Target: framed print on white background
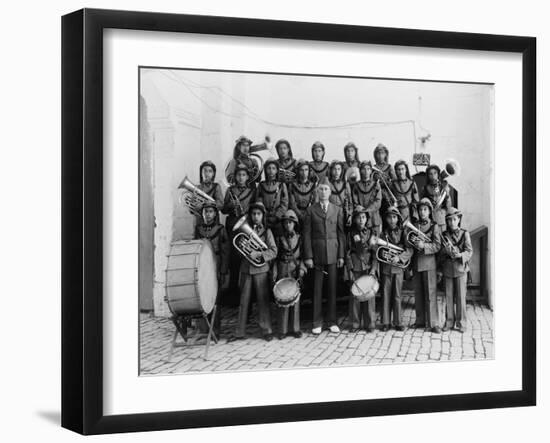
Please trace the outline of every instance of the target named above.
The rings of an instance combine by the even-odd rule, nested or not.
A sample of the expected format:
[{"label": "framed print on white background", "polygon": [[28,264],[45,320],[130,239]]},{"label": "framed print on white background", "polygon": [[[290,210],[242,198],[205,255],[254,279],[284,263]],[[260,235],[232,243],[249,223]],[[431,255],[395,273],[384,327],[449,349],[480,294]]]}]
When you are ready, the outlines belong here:
[{"label": "framed print on white background", "polygon": [[[83,10],[63,17],[63,426],[84,433],[101,433],[530,405],[535,401],[535,297],[535,180],[535,137],[535,40],[531,38],[213,17],[93,10]],[[324,140],[327,160],[342,157],[345,143],[355,140],[361,160],[371,159],[376,144],[386,142],[393,162],[401,158],[410,164],[411,181],[426,180],[426,155],[445,170],[447,156],[458,161],[462,173],[447,178],[464,223],[475,239],[470,274],[466,331],[443,331],[434,358],[408,358],[402,343],[418,336],[420,352],[424,338],[437,333],[413,330],[416,315],[413,296],[403,302],[407,330],[349,332],[310,334],[311,306],[303,295],[302,337],[266,342],[253,331],[245,341],[228,341],[238,320],[238,306],[222,306],[221,335],[211,342],[207,359],[202,346],[177,348],[166,358],[173,338],[182,339],[174,315],[193,314],[165,301],[172,245],[191,240],[197,220],[187,211],[180,184],[185,175],[195,185],[202,181],[200,163],[212,159],[222,181],[237,138],[246,133],[258,147],[267,133],[275,139],[289,138],[297,160],[310,157],[313,141]],[[513,245],[506,241],[510,226],[505,221],[509,198],[517,203],[516,232],[522,232]],[[399,343],[395,358],[377,354],[386,337]],[[511,275],[507,257],[498,253],[505,247],[521,260]],[[265,165],[279,151],[267,143],[260,160]],[[334,349],[338,357],[313,363],[326,349]],[[454,341],[460,342],[460,357],[451,358]],[[521,186],[511,186],[509,178],[522,175]],[[338,313],[346,311],[347,301],[339,300]],[[231,358],[252,354],[247,363]],[[522,332],[503,327],[512,321]],[[200,330],[200,317],[188,323]],[[220,184],[224,194],[232,183]],[[361,383],[367,377],[378,382]]]}]

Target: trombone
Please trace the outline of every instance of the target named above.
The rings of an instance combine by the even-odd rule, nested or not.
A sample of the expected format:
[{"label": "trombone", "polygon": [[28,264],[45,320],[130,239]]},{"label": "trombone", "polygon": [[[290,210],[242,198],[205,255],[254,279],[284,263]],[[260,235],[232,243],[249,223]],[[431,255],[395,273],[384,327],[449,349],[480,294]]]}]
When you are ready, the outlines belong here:
[{"label": "trombone", "polygon": [[373,165],[372,170],[378,174],[378,181],[381,181],[387,192],[394,203],[392,204],[397,204],[397,200],[395,196],[392,192],[389,186],[384,178],[385,173],[377,167]]}]

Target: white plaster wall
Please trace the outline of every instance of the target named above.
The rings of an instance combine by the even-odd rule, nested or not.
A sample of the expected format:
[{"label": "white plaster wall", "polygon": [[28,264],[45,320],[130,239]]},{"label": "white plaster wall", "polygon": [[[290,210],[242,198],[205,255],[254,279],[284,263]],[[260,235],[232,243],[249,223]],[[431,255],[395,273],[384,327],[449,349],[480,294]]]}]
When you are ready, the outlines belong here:
[{"label": "white plaster wall", "polygon": [[[163,230],[155,238],[157,248],[155,268],[158,280],[167,245],[171,240],[192,237],[193,219],[179,204],[177,186],[186,174],[194,182],[199,182],[199,162],[209,159],[216,163],[220,180],[225,163],[231,158],[235,138],[244,133],[256,142],[261,142],[268,133],[274,142],[279,138],[288,138],[296,157],[310,158],[310,147],[314,141],[321,140],[327,148],[326,161],[343,157],[343,146],[350,140],[358,145],[361,159],[371,159],[374,148],[379,141],[389,146],[391,162],[402,158],[411,163],[413,152],[429,152],[433,162],[442,165],[447,158],[455,158],[462,166],[461,176],[450,179],[459,193],[459,207],[464,212],[463,227],[472,230],[482,225],[491,226],[491,201],[494,87],[486,85],[335,78],[300,76],[244,74],[215,72],[147,70],[142,72],[142,93],[151,109],[150,123],[154,129],[155,106],[163,108],[162,125],[153,131],[161,131],[155,139],[155,214],[158,230]],[[475,283],[479,281],[477,266],[478,258],[477,254],[472,261],[472,277]],[[425,144],[420,143],[419,136],[432,135]],[[358,122],[371,122],[351,127],[336,127]]]}]

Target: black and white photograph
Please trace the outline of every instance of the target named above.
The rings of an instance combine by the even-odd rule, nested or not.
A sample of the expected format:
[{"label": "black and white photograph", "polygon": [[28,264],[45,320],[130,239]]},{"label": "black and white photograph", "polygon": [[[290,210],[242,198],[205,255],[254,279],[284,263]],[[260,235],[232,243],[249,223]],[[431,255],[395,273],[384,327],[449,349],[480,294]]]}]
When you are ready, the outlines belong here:
[{"label": "black and white photograph", "polygon": [[199,373],[317,368],[488,360],[495,358],[494,322],[496,294],[492,283],[494,252],[494,112],[495,90],[494,84],[400,79],[189,69],[183,67],[139,66],[139,374],[143,376]]}]

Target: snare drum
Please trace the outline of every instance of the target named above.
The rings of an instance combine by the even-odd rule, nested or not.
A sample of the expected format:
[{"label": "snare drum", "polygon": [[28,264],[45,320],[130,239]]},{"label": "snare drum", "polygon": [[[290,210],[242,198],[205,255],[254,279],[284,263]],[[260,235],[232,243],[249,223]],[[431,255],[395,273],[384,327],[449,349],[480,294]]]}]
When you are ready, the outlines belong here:
[{"label": "snare drum", "polygon": [[273,292],[276,304],[280,307],[287,307],[292,306],[298,302],[300,295],[300,287],[299,283],[296,279],[292,278],[283,278],[278,280],[273,288]]},{"label": "snare drum", "polygon": [[354,281],[351,287],[351,293],[358,301],[362,302],[374,298],[379,288],[379,282],[374,276],[370,275],[363,275]]}]

